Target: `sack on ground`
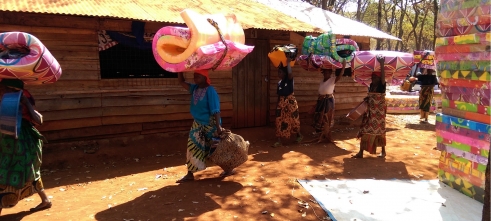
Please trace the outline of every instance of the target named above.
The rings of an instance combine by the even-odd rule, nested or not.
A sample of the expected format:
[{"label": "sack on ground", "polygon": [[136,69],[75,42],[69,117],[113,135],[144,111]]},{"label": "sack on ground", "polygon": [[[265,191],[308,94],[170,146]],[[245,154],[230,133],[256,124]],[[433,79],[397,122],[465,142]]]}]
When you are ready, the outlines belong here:
[{"label": "sack on ground", "polygon": [[219,166],[225,171],[229,171],[239,166],[248,160],[248,150],[250,143],[244,140],[240,135],[234,134],[229,131],[226,131],[222,133],[221,139],[218,143],[216,149],[209,158],[214,163]]}]

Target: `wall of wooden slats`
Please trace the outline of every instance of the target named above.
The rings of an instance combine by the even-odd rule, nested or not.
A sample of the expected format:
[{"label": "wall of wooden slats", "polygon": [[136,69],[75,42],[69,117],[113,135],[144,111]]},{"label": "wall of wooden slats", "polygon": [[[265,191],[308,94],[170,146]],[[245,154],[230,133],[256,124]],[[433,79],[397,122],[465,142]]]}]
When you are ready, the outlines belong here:
[{"label": "wall of wooden slats", "polygon": [[[61,64],[63,71],[61,79],[53,84],[25,87],[35,96],[37,109],[43,114],[45,123],[38,128],[50,142],[127,136],[188,130],[192,122],[192,118],[189,112],[190,95],[178,85],[177,79],[100,79],[99,58],[97,30],[109,30],[127,32],[131,32],[131,21],[125,20],[76,16],[37,14],[28,13],[1,12],[0,17],[0,32],[13,31],[21,31],[31,33],[42,41]],[[294,66],[295,90],[302,118],[306,118],[306,113],[317,99],[317,88],[321,78],[319,73],[305,71],[298,66]],[[232,70],[211,73],[211,80],[220,97],[223,125],[228,128],[232,125],[234,112],[233,101],[233,87]],[[346,113],[364,98],[367,88],[352,82],[350,78],[341,80],[336,86],[336,114],[341,115]],[[269,51],[274,45],[292,43],[301,46],[304,36],[290,32],[247,29],[245,33],[247,38],[268,39],[271,47],[263,51]],[[273,122],[277,98],[276,93],[276,84],[278,80],[276,68],[270,66],[269,73],[256,73],[269,78],[269,107],[269,121]],[[151,22],[145,24],[145,32],[151,33],[166,25],[183,25]],[[354,39],[364,44],[369,43],[368,39]],[[186,78],[192,81],[192,73],[185,73]],[[269,62],[265,53],[265,62]]]},{"label": "wall of wooden slats", "polygon": [[[192,123],[192,118],[189,112],[190,94],[177,84],[177,79],[100,79],[99,58],[97,30],[107,30],[131,32],[131,21],[71,16],[1,12],[0,17],[0,32],[13,31],[21,31],[31,33],[42,41],[61,65],[63,72],[61,79],[53,84],[26,87],[33,95],[36,100],[36,107],[43,114],[45,123],[38,128],[50,141],[72,140],[157,133],[188,130]],[[222,113],[222,120],[225,127],[230,127],[232,122],[232,70],[215,72],[211,76],[211,80],[220,97]],[[146,32],[153,33],[163,26],[176,24],[154,23],[150,22],[145,25]],[[185,77],[192,82],[192,73],[186,73]]]}]

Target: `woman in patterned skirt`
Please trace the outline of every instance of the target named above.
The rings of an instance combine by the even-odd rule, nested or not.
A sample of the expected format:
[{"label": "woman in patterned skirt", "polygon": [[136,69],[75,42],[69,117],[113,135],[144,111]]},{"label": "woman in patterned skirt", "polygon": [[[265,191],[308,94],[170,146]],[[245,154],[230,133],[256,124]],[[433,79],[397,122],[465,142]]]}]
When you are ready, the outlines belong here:
[{"label": "woman in patterned skirt", "polygon": [[431,106],[433,100],[434,90],[434,86],[439,84],[435,74],[434,76],[435,71],[431,69],[424,69],[422,74],[416,76],[419,82],[420,80],[421,84],[421,89],[419,93],[419,103],[420,115],[420,119],[424,119],[423,123],[428,123],[428,117]]},{"label": "woman in patterned skirt", "polygon": [[[206,161],[208,157],[214,150],[212,147],[213,141],[212,137],[218,137],[222,132],[220,112],[220,103],[218,95],[209,78],[207,70],[198,70],[194,72],[194,78],[195,84],[191,84],[186,82],[182,73],[178,73],[178,78],[179,84],[191,94],[191,101],[190,112],[194,119],[193,125],[190,130],[187,145],[187,163],[188,174],[177,181],[179,183],[194,180],[194,175],[192,173],[206,169]],[[225,171],[220,175],[225,176],[233,174],[233,171]]]},{"label": "woman in patterned skirt", "polygon": [[375,155],[377,146],[382,146],[382,151],[379,157],[385,157],[386,155],[385,149],[386,141],[386,113],[387,107],[385,99],[386,85],[384,67],[385,58],[381,55],[377,55],[377,60],[380,64],[381,70],[380,72],[373,72],[372,77],[372,82],[370,85],[368,95],[365,99],[368,101],[367,110],[363,116],[361,128],[358,134],[357,138],[361,138],[360,143],[360,149],[358,153],[351,158],[363,158],[363,150]]},{"label": "woman in patterned skirt", "polygon": [[281,63],[278,69],[278,75],[281,80],[278,83],[277,91],[278,97],[278,101],[276,109],[276,117],[275,121],[276,129],[276,136],[278,140],[272,147],[277,147],[282,146],[282,138],[289,139],[292,133],[297,135],[296,143],[300,143],[302,141],[303,137],[300,132],[300,120],[299,116],[298,105],[294,95],[294,85],[293,76],[290,64],[291,58],[287,58],[287,65],[285,68]]},{"label": "woman in patterned skirt", "polygon": [[0,98],[6,93],[23,90],[21,98],[22,121],[20,133],[17,138],[13,136],[5,134],[0,134],[0,213],[3,208],[10,208],[15,206],[19,201],[36,193],[40,196],[42,203],[29,211],[33,212],[51,208],[52,204],[46,195],[44,189],[40,171],[42,156],[43,137],[34,126],[42,124],[42,120],[39,115],[35,112],[35,102],[31,95],[28,91],[23,89],[24,83],[16,79],[3,79],[0,83]]},{"label": "woman in patterned skirt", "polygon": [[319,143],[325,138],[329,142],[333,142],[331,135],[331,128],[334,123],[334,109],[335,105],[333,93],[334,91],[335,85],[341,78],[344,74],[346,64],[346,60],[344,60],[342,69],[337,69],[341,72],[334,71],[331,69],[322,69],[323,79],[319,86],[318,90],[319,94],[315,109],[313,120],[313,125],[312,125],[317,133],[320,133],[318,140]]}]

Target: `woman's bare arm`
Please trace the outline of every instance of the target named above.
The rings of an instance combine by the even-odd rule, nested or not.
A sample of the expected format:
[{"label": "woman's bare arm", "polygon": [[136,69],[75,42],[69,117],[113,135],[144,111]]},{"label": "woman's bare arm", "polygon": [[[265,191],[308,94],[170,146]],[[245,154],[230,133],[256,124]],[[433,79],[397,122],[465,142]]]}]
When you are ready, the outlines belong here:
[{"label": "woman's bare arm", "polygon": [[190,85],[190,84],[186,82],[182,72],[179,72],[178,75],[178,81],[179,83],[185,90],[189,91]]}]

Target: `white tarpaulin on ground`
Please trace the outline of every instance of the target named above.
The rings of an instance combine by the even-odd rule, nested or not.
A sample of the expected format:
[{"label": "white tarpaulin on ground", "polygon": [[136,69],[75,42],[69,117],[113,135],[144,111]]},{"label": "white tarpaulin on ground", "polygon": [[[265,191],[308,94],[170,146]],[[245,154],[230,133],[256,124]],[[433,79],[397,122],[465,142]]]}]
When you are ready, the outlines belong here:
[{"label": "white tarpaulin on ground", "polygon": [[483,204],[436,180],[411,181],[407,180],[385,180],[363,179],[353,179],[349,180],[297,180],[316,200],[319,204],[329,215],[332,220],[339,221],[412,221],[416,220],[421,221],[458,221],[462,220],[471,221],[481,221]]}]

